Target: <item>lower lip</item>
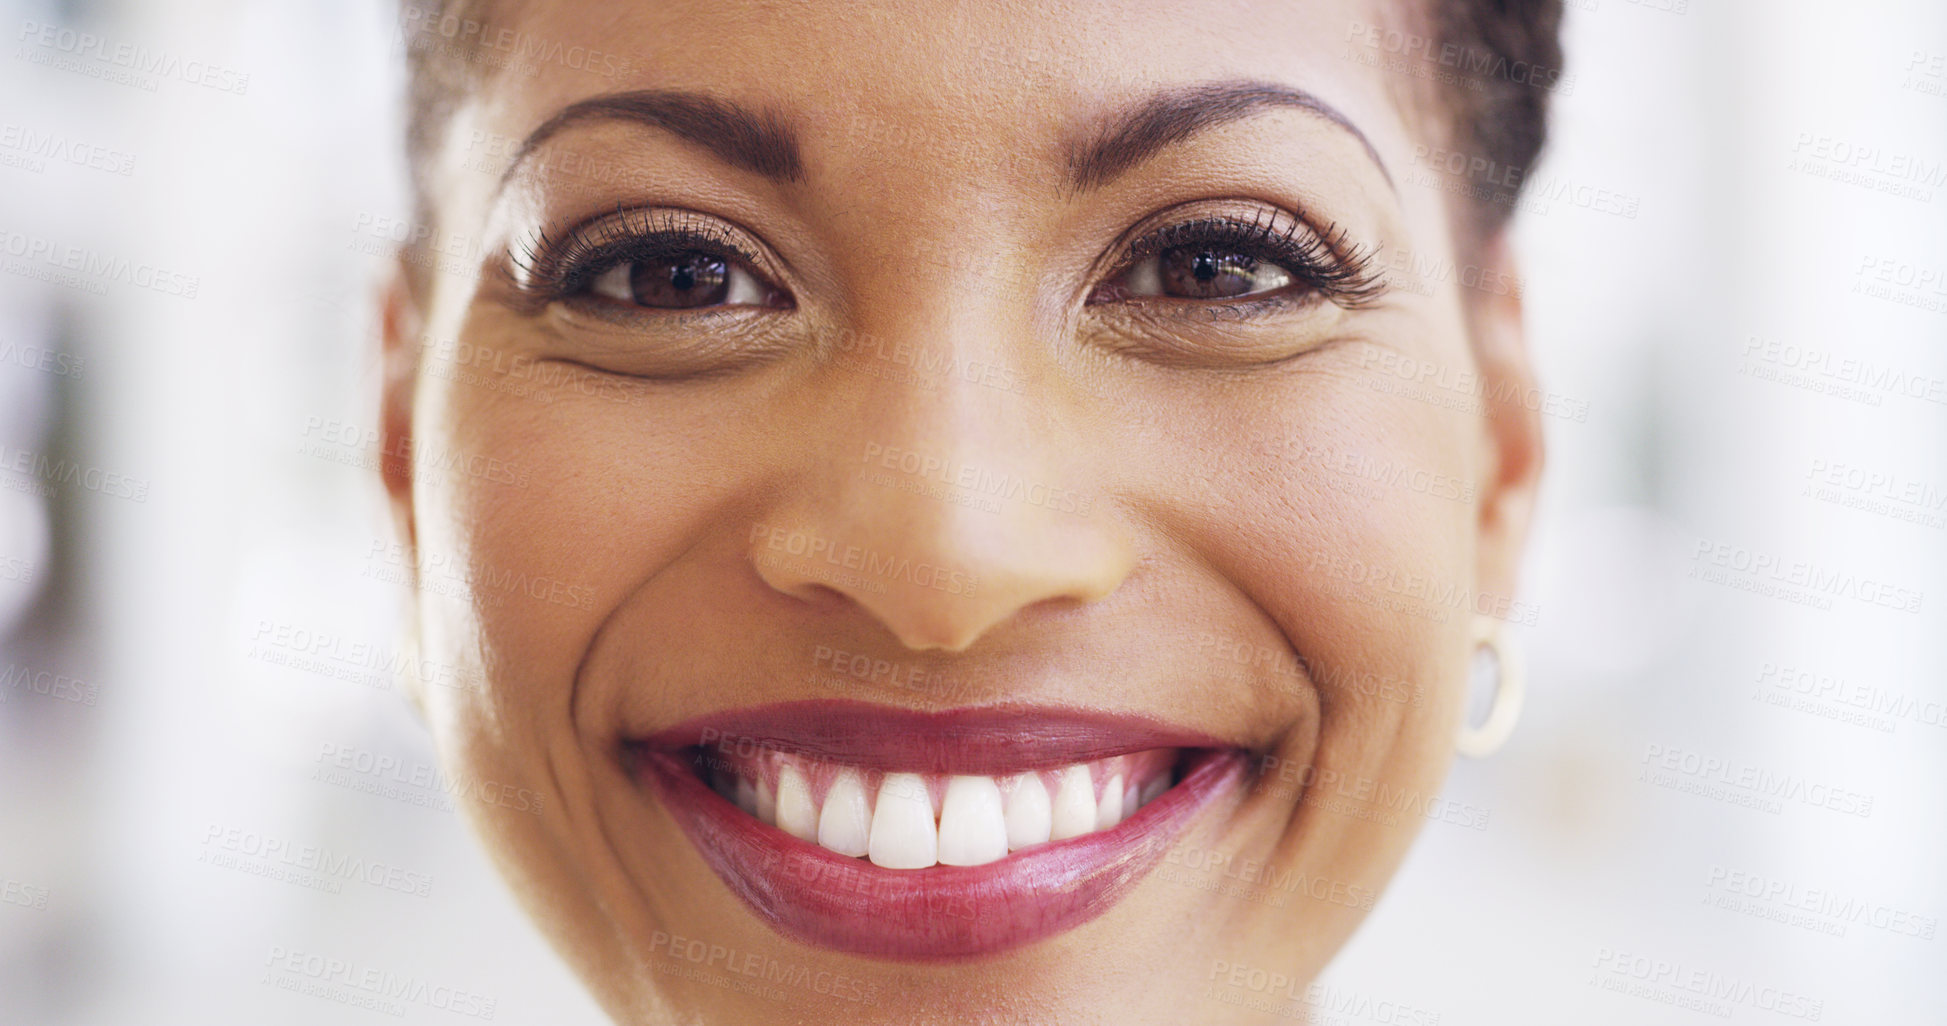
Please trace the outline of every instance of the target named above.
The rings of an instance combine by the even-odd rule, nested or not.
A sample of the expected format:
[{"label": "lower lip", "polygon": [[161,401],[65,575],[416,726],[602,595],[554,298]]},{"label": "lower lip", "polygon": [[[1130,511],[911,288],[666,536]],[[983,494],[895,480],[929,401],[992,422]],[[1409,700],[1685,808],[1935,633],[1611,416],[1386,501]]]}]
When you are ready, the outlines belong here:
[{"label": "lower lip", "polygon": [[1018,852],[984,866],[936,866],[921,870],[889,870],[808,843],[760,822],[708,788],[680,752],[642,751],[636,764],[711,868],[758,916],[783,933],[810,944],[866,956],[919,962],[967,959],[1006,951],[1069,930],[1102,914],[1143,878],[1198,812],[1239,785],[1247,765],[1243,752],[1212,750],[1195,752],[1182,780],[1115,828]]}]

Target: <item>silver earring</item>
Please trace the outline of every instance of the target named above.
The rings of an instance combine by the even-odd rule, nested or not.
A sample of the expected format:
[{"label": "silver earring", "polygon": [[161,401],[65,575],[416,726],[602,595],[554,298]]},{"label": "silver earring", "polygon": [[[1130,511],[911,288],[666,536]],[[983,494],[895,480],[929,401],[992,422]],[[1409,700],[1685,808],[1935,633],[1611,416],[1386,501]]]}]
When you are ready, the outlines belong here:
[{"label": "silver earring", "polygon": [[1477,614],[1473,623],[1473,666],[1479,667],[1484,655],[1491,660],[1495,684],[1494,699],[1486,719],[1477,727],[1465,722],[1465,712],[1456,737],[1456,750],[1463,755],[1476,758],[1488,757],[1501,747],[1512,733],[1522,710],[1525,684],[1522,666],[1516,649],[1502,637],[1498,620]]}]

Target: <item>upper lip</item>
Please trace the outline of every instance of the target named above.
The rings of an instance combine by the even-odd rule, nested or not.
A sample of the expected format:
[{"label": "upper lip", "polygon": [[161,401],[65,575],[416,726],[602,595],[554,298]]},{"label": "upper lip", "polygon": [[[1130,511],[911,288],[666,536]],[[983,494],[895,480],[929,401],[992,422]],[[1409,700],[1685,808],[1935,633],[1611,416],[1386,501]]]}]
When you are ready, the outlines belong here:
[{"label": "upper lip", "polygon": [[1158,748],[1229,748],[1238,746],[1207,734],[1138,715],[1042,706],[999,705],[930,712],[845,700],[806,700],[704,714],[641,739],[637,743],[652,750],[668,751],[726,745],[747,754],[770,749],[808,758],[891,772],[997,775],[1065,766]]}]

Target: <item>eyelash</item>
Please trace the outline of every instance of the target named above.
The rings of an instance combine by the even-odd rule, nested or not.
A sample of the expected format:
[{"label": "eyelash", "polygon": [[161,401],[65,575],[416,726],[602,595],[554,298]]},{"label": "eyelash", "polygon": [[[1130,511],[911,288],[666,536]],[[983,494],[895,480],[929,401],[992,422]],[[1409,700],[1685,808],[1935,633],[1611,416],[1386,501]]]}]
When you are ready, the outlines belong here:
[{"label": "eyelash", "polygon": [[[1232,252],[1286,268],[1306,294],[1299,296],[1258,295],[1239,298],[1236,306],[1321,296],[1348,310],[1373,304],[1385,293],[1385,281],[1374,266],[1374,251],[1351,246],[1345,231],[1333,225],[1322,234],[1302,230],[1302,223],[1292,218],[1281,228],[1279,215],[1258,213],[1248,221],[1215,215],[1174,223],[1143,236],[1128,246],[1108,281],[1117,282],[1136,265],[1167,250],[1193,247]],[[1198,303],[1205,306],[1224,305],[1215,301],[1132,296],[1135,301]]]},{"label": "eyelash", "polygon": [[732,233],[712,219],[686,211],[665,209],[620,209],[591,225],[575,226],[558,237],[542,229],[513,247],[510,257],[512,283],[518,292],[541,305],[577,296],[607,270],[627,263],[699,253],[758,269],[763,262],[734,241]]},{"label": "eyelash", "polygon": [[[1260,213],[1247,221],[1217,215],[1182,221],[1157,229],[1129,244],[1108,280],[1090,294],[1091,305],[1108,290],[1137,264],[1173,248],[1202,247],[1235,253],[1283,267],[1291,273],[1300,294],[1291,291],[1242,297],[1232,302],[1128,296],[1132,301],[1246,306],[1324,298],[1348,310],[1372,304],[1385,292],[1385,283],[1374,267],[1373,251],[1351,246],[1343,229],[1329,228],[1322,234],[1304,230],[1299,220]],[[509,277],[516,292],[539,306],[576,297],[606,270],[630,262],[674,257],[695,252],[757,268],[763,263],[735,241],[733,235],[715,220],[683,210],[620,208],[598,221],[576,226],[557,236],[541,228],[511,249]]]}]

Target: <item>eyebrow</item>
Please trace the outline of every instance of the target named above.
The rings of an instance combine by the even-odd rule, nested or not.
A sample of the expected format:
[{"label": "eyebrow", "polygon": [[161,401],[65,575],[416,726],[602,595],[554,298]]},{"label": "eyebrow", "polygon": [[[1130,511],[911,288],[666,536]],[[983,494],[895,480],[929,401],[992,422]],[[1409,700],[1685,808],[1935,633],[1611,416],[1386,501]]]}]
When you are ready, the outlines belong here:
[{"label": "eyebrow", "polygon": [[525,138],[502,177],[503,185],[529,155],[557,133],[583,123],[615,120],[630,121],[661,129],[707,149],[725,163],[778,181],[795,182],[804,176],[799,144],[792,128],[774,114],[754,111],[727,100],[692,92],[647,90],[602,95],[578,101],[557,112]]},{"label": "eyebrow", "polygon": [[[1067,174],[1075,187],[1084,191],[1100,188],[1166,149],[1210,129],[1271,110],[1294,109],[1309,112],[1349,132],[1362,146],[1391,187],[1394,179],[1369,139],[1344,113],[1308,91],[1281,84],[1239,81],[1203,83],[1161,90],[1110,116],[1090,140],[1071,148]],[[501,178],[503,187],[526,158],[557,133],[585,123],[618,120],[660,128],[708,150],[724,163],[782,182],[798,182],[804,175],[800,144],[792,127],[776,114],[754,111],[728,100],[694,92],[645,90],[595,96],[568,105],[531,132],[522,142]]]},{"label": "eyebrow", "polygon": [[1270,110],[1295,109],[1309,112],[1347,131],[1359,141],[1391,187],[1393,178],[1368,137],[1344,113],[1308,91],[1280,84],[1246,81],[1204,83],[1161,90],[1111,116],[1090,140],[1071,148],[1068,164],[1069,177],[1076,188],[1085,191],[1102,187],[1166,148],[1185,142],[1198,133]]}]

